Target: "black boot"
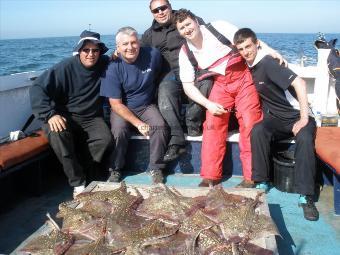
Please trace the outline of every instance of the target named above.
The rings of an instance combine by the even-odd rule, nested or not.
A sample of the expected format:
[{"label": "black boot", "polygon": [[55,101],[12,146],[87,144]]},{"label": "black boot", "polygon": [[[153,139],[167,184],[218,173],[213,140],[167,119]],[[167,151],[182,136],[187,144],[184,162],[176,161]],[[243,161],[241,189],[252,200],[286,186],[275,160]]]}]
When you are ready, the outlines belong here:
[{"label": "black boot", "polygon": [[182,154],[186,152],[186,150],[184,146],[176,145],[174,144],[169,146],[167,151],[164,157],[164,162],[168,162],[172,161],[176,159]]},{"label": "black boot", "polygon": [[313,200],[312,196],[307,196],[309,195],[303,196],[305,195],[300,195],[299,200],[299,206],[303,208],[304,218],[311,221],[317,221],[319,218],[319,213],[317,209]]}]

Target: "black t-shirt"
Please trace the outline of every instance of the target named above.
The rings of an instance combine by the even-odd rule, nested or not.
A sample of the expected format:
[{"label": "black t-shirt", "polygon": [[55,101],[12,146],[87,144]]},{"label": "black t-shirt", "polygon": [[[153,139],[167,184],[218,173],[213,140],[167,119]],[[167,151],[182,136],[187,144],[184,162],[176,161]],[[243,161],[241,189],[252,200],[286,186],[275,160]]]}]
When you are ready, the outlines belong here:
[{"label": "black t-shirt", "polygon": [[279,65],[278,61],[270,56],[266,56],[253,67],[251,69],[253,80],[260,97],[264,114],[270,114],[282,120],[291,120],[300,118],[300,112],[296,95],[294,88],[291,85],[294,80],[297,76],[293,71],[285,67]]}]

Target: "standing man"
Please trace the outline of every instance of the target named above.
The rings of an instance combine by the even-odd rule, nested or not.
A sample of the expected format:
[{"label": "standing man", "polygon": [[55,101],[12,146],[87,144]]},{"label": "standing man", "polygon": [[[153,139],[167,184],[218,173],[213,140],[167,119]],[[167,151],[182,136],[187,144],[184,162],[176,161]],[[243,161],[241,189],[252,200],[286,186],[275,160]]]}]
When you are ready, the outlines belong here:
[{"label": "standing man", "polygon": [[119,181],[122,169],[124,165],[131,125],[137,128],[140,133],[145,136],[150,136],[150,156],[149,169],[152,177],[153,183],[159,183],[163,182],[163,170],[165,166],[163,159],[166,150],[167,142],[167,126],[160,113],[157,107],[153,102],[155,95],[157,79],[161,70],[162,62],[161,54],[157,49],[149,47],[141,47],[136,30],[130,27],[124,27],[119,29],[116,35],[116,42],[118,57],[114,62],[110,63],[106,72],[102,79],[101,91],[101,95],[109,98],[109,102],[112,110],[110,119],[111,125],[111,130],[115,141],[114,164],[115,165],[111,180],[114,181]]},{"label": "standing man", "polygon": [[[228,133],[228,123],[231,111],[235,106],[236,110],[236,114],[239,124],[240,137],[239,141],[240,153],[244,179],[242,183],[243,187],[247,187],[252,184],[251,177],[251,161],[250,132],[254,124],[260,120],[262,115],[258,96],[249,71],[243,59],[237,54],[233,52],[231,47],[222,43],[203,25],[199,25],[194,14],[189,11],[181,8],[175,15],[174,21],[181,36],[186,39],[189,47],[197,61],[198,65],[202,68],[216,73],[213,86],[209,98],[205,97],[194,85],[195,74],[194,69],[183,47],[179,54],[180,77],[186,94],[193,100],[207,109],[206,114],[206,119],[204,123],[201,156],[201,176],[203,179],[199,186],[209,186],[214,185],[220,182],[222,178],[222,165],[226,149],[226,140]],[[210,23],[215,29],[225,37],[231,41],[238,28],[224,21],[219,21]]]},{"label": "standing man", "polygon": [[[183,129],[181,125],[181,118],[182,98],[184,95],[182,85],[179,76],[178,54],[185,40],[181,37],[172,21],[173,15],[177,12],[173,10],[168,0],[151,0],[149,7],[154,19],[150,28],[145,31],[142,37],[141,42],[143,46],[151,46],[159,49],[163,57],[162,73],[161,74],[163,78],[158,89],[158,106],[160,111],[170,128],[170,139],[164,159],[167,162],[174,160],[181,154],[185,152],[185,139]],[[196,136],[201,135],[201,126],[204,110],[191,103],[187,109],[186,120],[189,136]],[[211,84],[202,84],[201,90],[209,91]]]},{"label": "standing man", "polygon": [[264,116],[263,120],[255,125],[252,131],[251,137],[253,172],[253,180],[257,183],[256,187],[259,188],[269,189],[269,184],[271,148],[272,142],[293,137],[295,137],[296,142],[295,157],[295,173],[296,191],[300,194],[299,201],[299,205],[302,206],[305,219],[313,221],[318,220],[319,214],[313,200],[315,185],[315,178],[316,168],[314,142],[316,126],[314,119],[309,116],[310,112],[308,104],[305,81],[299,77],[289,69],[280,65],[276,60],[266,54],[261,50],[255,33],[250,28],[244,28],[237,31],[234,38],[234,42],[241,55],[246,61],[251,70],[255,85],[261,99]]},{"label": "standing man", "polygon": [[86,180],[86,175],[89,175],[97,163],[100,163],[106,151],[112,145],[112,137],[109,129],[104,121],[103,116],[102,99],[99,95],[100,87],[100,77],[109,62],[109,58],[103,54],[109,49],[100,40],[100,35],[95,32],[85,30],[81,33],[79,42],[74,49],[74,56],[64,60],[43,73],[34,83],[29,91],[31,103],[34,115],[44,122],[43,129],[47,136],[50,144],[63,166],[64,171],[68,178],[69,183],[74,189],[74,195],[78,194],[85,188]]}]

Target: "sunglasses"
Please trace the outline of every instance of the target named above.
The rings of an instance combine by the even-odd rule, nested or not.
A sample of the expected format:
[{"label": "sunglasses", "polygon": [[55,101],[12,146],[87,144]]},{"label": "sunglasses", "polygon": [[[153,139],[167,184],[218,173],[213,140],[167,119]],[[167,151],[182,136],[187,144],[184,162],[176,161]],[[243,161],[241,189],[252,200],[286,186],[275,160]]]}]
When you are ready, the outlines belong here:
[{"label": "sunglasses", "polygon": [[150,11],[154,14],[160,13],[159,12],[159,11],[163,11],[162,12],[168,9],[170,7],[167,5],[164,5],[160,6]]},{"label": "sunglasses", "polygon": [[81,50],[87,54],[89,54],[91,52],[96,53],[100,52],[100,49],[85,48]]}]

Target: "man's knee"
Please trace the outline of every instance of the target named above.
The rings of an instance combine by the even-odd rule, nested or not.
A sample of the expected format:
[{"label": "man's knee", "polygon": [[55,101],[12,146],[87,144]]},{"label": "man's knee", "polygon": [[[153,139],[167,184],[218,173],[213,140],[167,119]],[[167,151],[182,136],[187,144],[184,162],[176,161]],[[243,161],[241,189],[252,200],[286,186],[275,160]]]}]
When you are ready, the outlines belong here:
[{"label": "man's knee", "polygon": [[296,140],[297,144],[304,144],[308,146],[313,146],[314,148],[314,132],[311,132],[311,130],[305,129],[301,129],[296,136]]},{"label": "man's knee", "polygon": [[98,138],[98,142],[100,145],[101,143],[103,147],[108,148],[113,146],[113,137],[109,130],[107,131],[109,132],[104,132],[101,134],[100,135],[99,140]]},{"label": "man's knee", "polygon": [[131,128],[127,127],[112,127],[111,130],[111,132],[113,136],[114,140],[128,139],[129,133],[129,129]]},{"label": "man's knee", "polygon": [[265,127],[262,122],[258,122],[260,123],[256,123],[253,127],[251,131],[251,136],[254,137],[254,138],[263,136],[263,135],[268,132],[267,131]]},{"label": "man's knee", "polygon": [[162,136],[167,136],[169,131],[169,128],[167,124],[164,120],[165,119],[161,118],[157,120],[157,122],[152,124],[151,126],[150,135],[154,135],[156,134]]},{"label": "man's knee", "polygon": [[177,98],[181,96],[181,86],[178,82],[170,80],[165,80],[167,81],[164,81],[159,84],[158,93],[158,98],[163,100],[167,100],[170,98]]},{"label": "man's knee", "polygon": [[63,143],[63,141],[71,141],[73,136],[70,130],[65,130],[58,132],[53,131],[49,130],[46,132],[45,132],[49,141],[52,144],[57,143]]}]

